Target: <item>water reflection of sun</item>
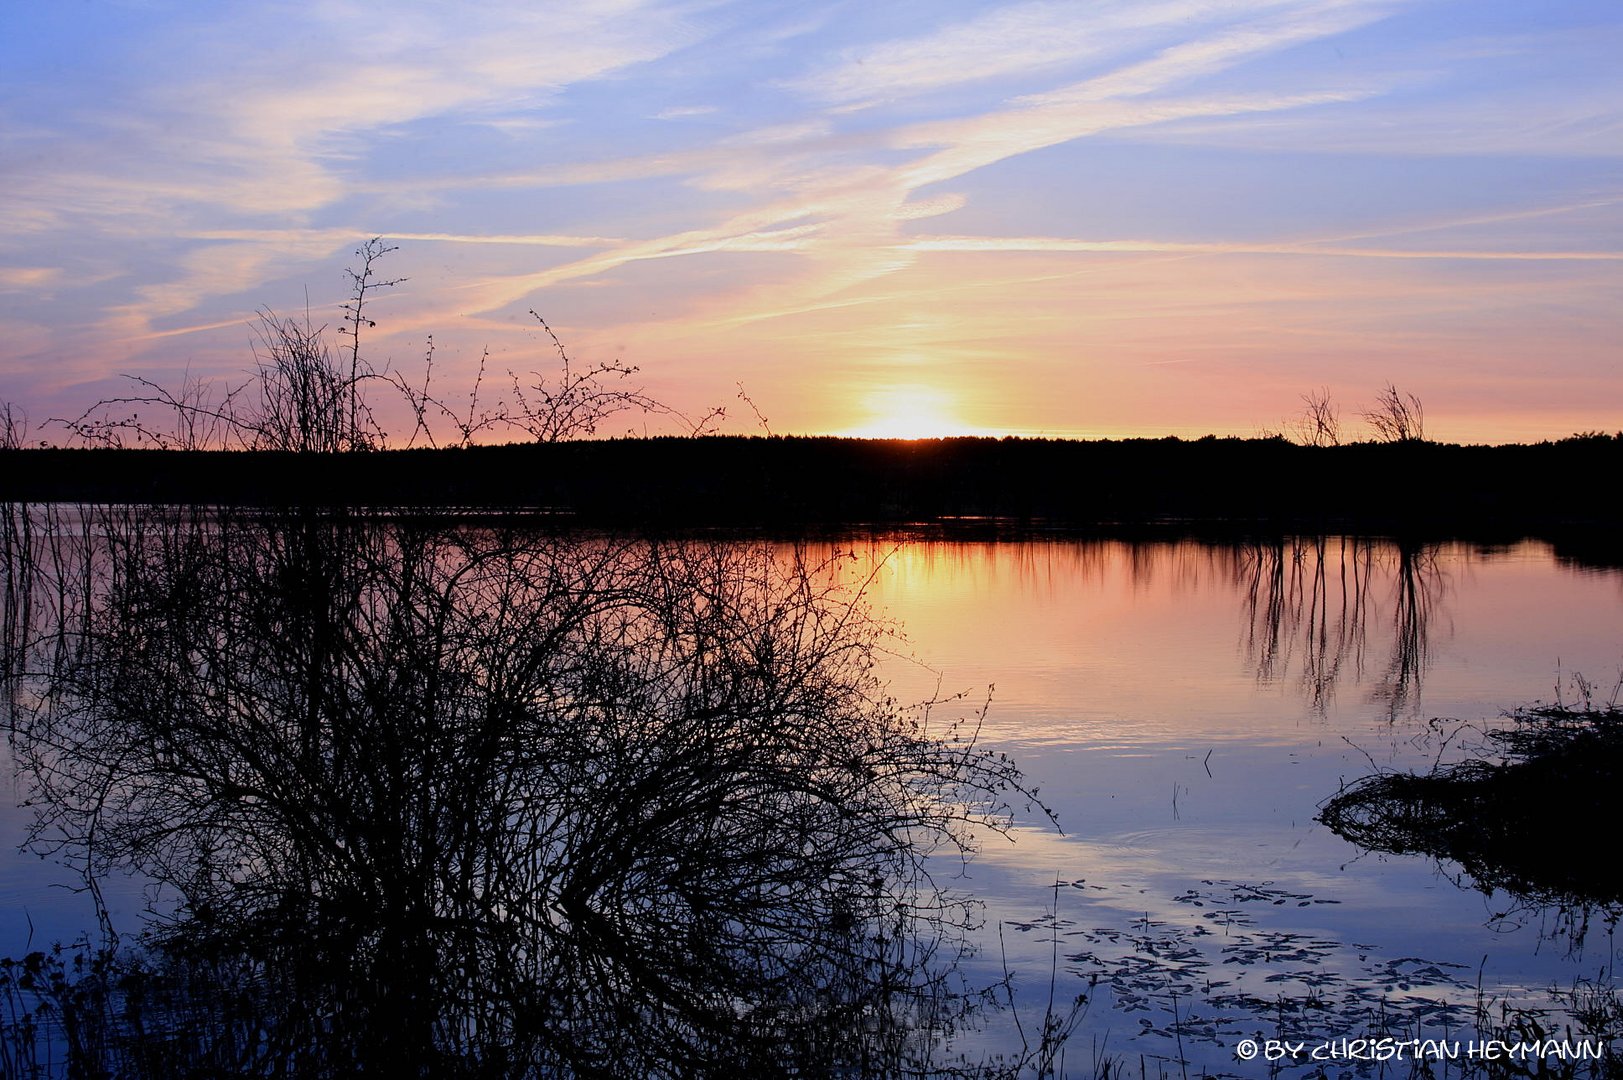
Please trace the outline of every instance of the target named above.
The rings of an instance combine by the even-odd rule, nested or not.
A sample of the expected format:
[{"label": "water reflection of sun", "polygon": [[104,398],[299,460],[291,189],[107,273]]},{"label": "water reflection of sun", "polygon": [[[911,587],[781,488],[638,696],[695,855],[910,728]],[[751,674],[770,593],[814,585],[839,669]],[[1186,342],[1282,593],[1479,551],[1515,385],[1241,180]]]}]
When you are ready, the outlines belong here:
[{"label": "water reflection of sun", "polygon": [[938,388],[912,384],[883,386],[868,392],[862,402],[867,419],[843,433],[852,436],[866,438],[904,439],[935,438],[972,433],[971,427],[958,418],[953,397]]}]

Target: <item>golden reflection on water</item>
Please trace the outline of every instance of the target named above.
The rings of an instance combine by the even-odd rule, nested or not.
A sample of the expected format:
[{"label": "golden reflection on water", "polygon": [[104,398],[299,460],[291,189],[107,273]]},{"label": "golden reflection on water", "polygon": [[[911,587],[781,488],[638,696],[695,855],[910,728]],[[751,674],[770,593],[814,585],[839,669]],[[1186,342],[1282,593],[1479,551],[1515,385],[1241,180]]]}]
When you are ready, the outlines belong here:
[{"label": "golden reflection on water", "polygon": [[1550,693],[1558,668],[1608,681],[1623,655],[1623,627],[1616,588],[1600,589],[1594,576],[1559,566],[1546,545],[1532,540],[1497,548],[1342,537],[1301,537],[1237,544],[1187,541],[1031,540],[1004,543],[898,539],[858,542],[848,573],[878,609],[898,622],[905,636],[890,675],[899,698],[923,699],[935,691],[979,693],[995,683],[991,723],[1010,737],[1044,743],[1105,738],[1153,741],[1197,732],[1202,739],[1295,738],[1305,718],[1413,720],[1451,703],[1493,702],[1490,712]]},{"label": "golden reflection on water", "polygon": [[[1579,975],[1563,949],[1546,944],[1542,915],[1504,919],[1515,900],[1460,889],[1447,868],[1425,858],[1368,856],[1315,821],[1319,805],[1344,783],[1378,769],[1422,769],[1461,749],[1460,731],[1496,722],[1506,708],[1572,691],[1575,671],[1609,689],[1623,660],[1623,596],[1617,571],[1572,565],[1540,541],[1491,546],[1334,537],[1287,537],[1249,543],[1085,539],[955,542],[904,537],[857,543],[846,573],[906,635],[886,673],[903,701],[965,693],[945,708],[972,712],[993,689],[982,739],[1014,755],[1057,816],[1062,833],[1033,818],[1010,841],[990,839],[963,884],[987,902],[989,960],[1045,985],[1057,953],[1061,993],[1089,992],[1095,1001],[1085,1034],[1126,1055],[1174,1053],[1166,1025],[1179,1006],[1211,1019],[1209,1039],[1190,1056],[1203,1067],[1233,1069],[1232,1041],[1276,1014],[1244,1004],[1322,997],[1332,1009],[1288,1024],[1342,1026],[1386,1009],[1413,1024],[1458,1023],[1474,1004],[1479,974],[1488,999],[1538,1005],[1548,987]],[[1585,963],[1605,962],[1592,942]]]}]

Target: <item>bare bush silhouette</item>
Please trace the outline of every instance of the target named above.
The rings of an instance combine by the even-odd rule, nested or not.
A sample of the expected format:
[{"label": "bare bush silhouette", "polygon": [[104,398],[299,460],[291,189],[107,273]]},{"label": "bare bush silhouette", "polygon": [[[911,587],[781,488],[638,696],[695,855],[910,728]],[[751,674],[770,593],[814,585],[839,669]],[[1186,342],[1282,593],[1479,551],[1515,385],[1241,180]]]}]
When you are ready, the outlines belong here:
[{"label": "bare bush silhouette", "polygon": [[312,325],[307,315],[302,319],[279,316],[267,309],[260,314],[255,351],[257,371],[251,384],[258,392],[258,407],[240,417],[232,413],[232,423],[248,448],[305,452],[336,452],[372,448],[380,434],[360,426],[360,418],[371,414],[360,402],[361,392],[354,375],[346,376],[325,340],[325,328]]},{"label": "bare bush silhouette", "polygon": [[[577,364],[544,317],[532,309],[529,313],[547,337],[558,359],[558,368],[550,373],[534,370],[524,374],[508,369],[509,396],[481,403],[490,354],[483,354],[465,403],[441,398],[433,387],[434,345],[430,337],[420,384],[397,373],[389,379],[409,405],[415,424],[408,446],[421,438],[428,446],[471,446],[482,433],[521,434],[528,442],[553,443],[594,435],[609,418],[625,413],[662,416],[676,421],[686,436],[712,435],[726,416],[724,407],[715,407],[699,415],[689,415],[649,395],[643,388],[629,382],[639,369],[616,361],[601,361],[587,365]],[[450,424],[454,437],[446,440],[434,434],[437,424]]]},{"label": "bare bush silhouette", "polygon": [[1287,430],[1296,442],[1309,446],[1338,446],[1341,442],[1340,413],[1327,387],[1302,394],[1303,408],[1299,414],[1287,423]]},{"label": "bare bush silhouette", "polygon": [[1404,442],[1425,441],[1424,409],[1417,395],[1400,393],[1393,383],[1388,383],[1379,394],[1375,405],[1362,414],[1376,441],[1397,443]]},{"label": "bare bush silhouette", "polygon": [[[101,399],[73,419],[53,418],[81,442],[105,447],[144,446],[171,449],[245,449],[327,453],[386,448],[392,436],[378,417],[388,410],[374,401],[373,390],[392,390],[410,413],[414,425],[404,444],[470,446],[486,432],[548,443],[594,435],[609,418],[628,412],[674,419],[688,435],[712,434],[727,414],[720,406],[692,416],[658,400],[630,381],[638,369],[615,360],[582,365],[574,360],[539,312],[530,312],[557,356],[557,370],[508,371],[510,397],[482,400],[490,354],[484,353],[465,399],[447,396],[434,386],[435,349],[430,336],[419,378],[375,365],[362,350],[363,335],[378,325],[367,311],[377,292],[404,283],[405,278],[382,278],[378,263],[399,248],[373,237],[354,250],[355,265],[344,269],[351,288],[337,332],[343,344],[334,352],[327,325],[261,308],[253,334],[254,371],[240,384],[222,386],[187,375],[178,390],[144,377],[124,374],[131,392]],[[448,424],[452,437],[435,435]]]},{"label": "bare bush silhouette", "polygon": [[813,566],[760,545],[569,539],[527,532],[315,514],[244,518],[104,511],[90,528],[50,539],[66,577],[50,626],[31,636],[30,693],[13,697],[11,727],[34,784],[37,846],[80,862],[88,879],[133,867],[179,897],[147,937],[150,976],[166,986],[210,968],[253,1020],[220,1028],[205,1057],[230,1070],[344,1076],[361,1067],[406,1075],[688,1076],[835,1072],[912,1076],[972,1002],[954,972],[973,908],[930,877],[932,853],[967,854],[978,830],[1008,828],[1011,799],[1028,799],[1013,763],[976,747],[976,719],[943,727],[886,699],[873,671],[881,630],[832,566]]},{"label": "bare bush silhouette", "polygon": [[19,449],[26,446],[30,430],[29,422],[26,411],[11,401],[0,403],[0,449]]},{"label": "bare bush silhouette", "polygon": [[326,325],[315,323],[308,311],[301,317],[283,316],[267,308],[259,310],[253,344],[255,371],[242,383],[217,389],[213,382],[187,375],[177,391],[142,376],[124,375],[132,391],[97,401],[74,420],[56,420],[83,442],[108,446],[138,445],[169,449],[236,449],[333,452],[381,448],[388,436],[374,416],[367,392],[372,383],[394,383],[363,356],[360,344],[363,329],[377,325],[363,311],[375,292],[401,283],[404,279],[378,280],[376,262],[397,249],[374,237],[355,250],[357,266],[345,269],[352,286],[339,335],[349,338],[347,364],[333,354]]},{"label": "bare bush silhouette", "polygon": [[725,410],[718,406],[696,419],[681,413],[625,382],[639,370],[618,361],[599,362],[583,367],[572,361],[561,341],[538,312],[529,311],[550,340],[558,356],[559,368],[550,378],[539,371],[531,372],[528,388],[521,377],[510,371],[514,404],[494,417],[495,422],[523,432],[535,442],[549,443],[597,433],[599,426],[612,416],[628,411],[665,415],[679,419],[691,435],[704,434],[712,430],[714,423],[725,418]]},{"label": "bare bush silhouette", "polygon": [[215,382],[186,374],[179,388],[172,390],[152,380],[128,374],[119,376],[131,387],[129,393],[100,399],[74,419],[52,418],[50,422],[66,427],[72,438],[89,445],[122,448],[131,446],[186,450],[253,446],[241,439],[248,425],[238,415],[237,398],[248,388],[249,382],[219,390]]}]

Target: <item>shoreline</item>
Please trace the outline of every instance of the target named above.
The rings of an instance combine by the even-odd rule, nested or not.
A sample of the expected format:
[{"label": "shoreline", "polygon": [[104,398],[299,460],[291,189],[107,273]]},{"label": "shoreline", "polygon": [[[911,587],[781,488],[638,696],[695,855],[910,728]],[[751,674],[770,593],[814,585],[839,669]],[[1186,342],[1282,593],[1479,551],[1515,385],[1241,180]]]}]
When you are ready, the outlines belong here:
[{"label": "shoreline", "polygon": [[1430,443],[1367,443],[1307,448],[1276,439],[1203,438],[1081,441],[975,438],[906,441],[811,437],[713,437],[609,440],[325,454],[234,450],[40,448],[0,450],[0,501],[245,506],[377,506],[434,511],[522,512],[588,526],[793,526],[991,523],[1037,527],[1260,527],[1392,532],[1621,527],[1623,509],[1586,479],[1623,473],[1623,437],[1580,436],[1554,443],[1471,446]]}]

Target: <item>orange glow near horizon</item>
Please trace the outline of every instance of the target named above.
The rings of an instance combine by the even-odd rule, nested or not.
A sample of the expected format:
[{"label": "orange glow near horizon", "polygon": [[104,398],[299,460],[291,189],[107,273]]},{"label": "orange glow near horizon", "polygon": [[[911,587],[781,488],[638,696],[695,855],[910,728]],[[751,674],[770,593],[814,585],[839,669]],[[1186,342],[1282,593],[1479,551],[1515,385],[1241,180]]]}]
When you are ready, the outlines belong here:
[{"label": "orange glow near horizon", "polygon": [[470,18],[449,9],[422,12],[378,42],[366,10],[294,0],[287,6],[331,48],[311,51],[279,34],[286,10],[224,5],[198,34],[194,6],[88,23],[64,5],[18,5],[0,42],[0,86],[31,105],[28,154],[8,164],[0,263],[0,398],[40,421],[130,395],[127,373],[169,389],[211,378],[220,393],[254,371],[255,311],[304,312],[338,341],[356,248],[375,235],[397,250],[372,269],[363,353],[386,379],[368,387],[393,432],[417,432],[419,413],[388,382],[447,403],[421,415],[454,441],[460,416],[502,413],[513,382],[558,381],[556,347],[530,313],[540,311],[577,364],[633,366],[658,415],[616,414],[599,435],[675,434],[726,406],[726,431],[915,438],[958,435],[1060,437],[1248,436],[1286,429],[1306,392],[1327,388],[1341,408],[1344,439],[1367,437],[1359,414],[1388,381],[1426,402],[1427,435],[1440,441],[1530,441],[1619,426],[1623,201],[1615,177],[1623,73],[1612,54],[1623,20],[1605,4],[1497,5],[1489,27],[1466,0],[1417,5],[1361,0],[1332,3],[873,4],[834,16],[744,1],[693,12],[667,0],[568,6],[568,17],[498,0]]},{"label": "orange glow near horizon", "polygon": [[957,415],[955,398],[940,388],[917,384],[886,385],[868,392],[861,400],[865,418],[855,426],[839,433],[851,437],[885,439],[923,439],[985,434],[962,421]]}]

